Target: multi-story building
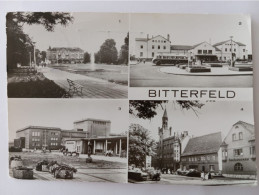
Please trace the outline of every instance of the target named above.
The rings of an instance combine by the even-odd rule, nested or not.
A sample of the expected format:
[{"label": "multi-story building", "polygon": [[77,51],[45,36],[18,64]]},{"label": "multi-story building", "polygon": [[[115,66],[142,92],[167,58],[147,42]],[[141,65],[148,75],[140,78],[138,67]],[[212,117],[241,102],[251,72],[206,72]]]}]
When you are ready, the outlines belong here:
[{"label": "multi-story building", "polygon": [[54,48],[49,47],[49,48],[46,55],[47,59],[51,64],[66,63],[83,63],[84,53],[84,52],[81,48],[75,47],[52,47]]},{"label": "multi-story building", "polygon": [[74,122],[74,130],[63,130],[59,128],[53,127],[31,126],[26,127],[16,131],[15,147],[23,148],[28,150],[35,149],[42,149],[44,148],[53,150],[57,150],[64,146],[67,147],[72,145],[78,153],[87,154],[89,151],[93,154],[106,154],[108,151],[114,155],[118,155],[122,157],[127,155],[127,134],[111,134],[111,121],[107,120],[103,120],[89,118],[81,120]]},{"label": "multi-story building", "polygon": [[148,38],[136,38],[135,41],[135,57],[139,59],[145,59],[150,60],[158,53],[170,53],[170,47],[171,43],[169,33],[166,38],[160,35],[153,37],[153,35],[150,39],[148,34],[147,37]]},{"label": "multi-story building", "polygon": [[243,60],[248,60],[248,55],[246,47],[246,45],[242,43],[234,41],[235,40],[229,40],[221,42],[220,42],[213,45],[215,47],[220,50],[219,51],[217,54],[219,60],[226,61],[231,59],[231,52],[234,60],[236,59]]},{"label": "multi-story building", "polygon": [[254,125],[242,121],[238,121],[238,122],[234,124],[228,133],[221,146],[222,152],[222,160],[223,168],[222,172],[224,176],[228,177],[247,178],[256,178],[257,174],[256,169],[256,163],[255,138]]},{"label": "multi-story building", "polygon": [[221,150],[220,146],[222,142],[221,132],[217,132],[219,133],[216,133],[205,135],[198,137],[191,138],[188,143],[184,151],[181,155],[181,169],[184,170],[195,169],[199,171],[208,172],[214,172],[218,173],[222,171],[222,165]]},{"label": "multi-story building", "polygon": [[[245,44],[231,40],[220,42],[213,45],[205,41],[195,45],[171,45],[170,36],[168,35],[167,39],[160,35],[150,38],[147,34],[147,38],[135,38],[135,57],[139,59],[152,59],[156,54],[163,53],[174,53],[178,55],[184,55],[189,56],[191,60],[200,61],[227,61],[231,60],[231,52],[234,60],[248,60],[248,56],[246,46]],[[232,47],[232,52],[230,51]]]},{"label": "multi-story building", "polygon": [[180,166],[181,153],[186,146],[187,143],[190,138],[187,131],[185,131],[179,135],[179,134],[175,132],[173,134],[172,129],[172,127],[168,127],[168,118],[166,108],[165,110],[162,119],[162,127],[158,128],[159,136],[159,140],[157,149],[156,153],[158,154],[151,160],[153,160],[152,165],[156,167],[161,169],[163,168],[170,169],[174,171],[181,167]]}]

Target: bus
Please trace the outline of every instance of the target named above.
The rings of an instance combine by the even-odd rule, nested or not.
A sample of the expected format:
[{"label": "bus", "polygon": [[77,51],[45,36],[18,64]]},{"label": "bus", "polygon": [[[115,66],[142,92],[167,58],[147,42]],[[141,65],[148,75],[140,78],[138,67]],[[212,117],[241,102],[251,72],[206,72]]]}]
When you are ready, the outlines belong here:
[{"label": "bus", "polygon": [[159,53],[157,54],[156,54],[152,60],[153,63],[157,65],[170,64],[177,65],[175,64],[184,63],[188,63],[188,56],[183,54],[167,53]]}]

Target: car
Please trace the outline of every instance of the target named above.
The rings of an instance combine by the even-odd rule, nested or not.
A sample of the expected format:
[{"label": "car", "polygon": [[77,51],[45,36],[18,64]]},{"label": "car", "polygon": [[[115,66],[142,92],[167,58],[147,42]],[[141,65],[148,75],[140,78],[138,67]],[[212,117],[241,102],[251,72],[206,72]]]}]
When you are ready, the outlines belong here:
[{"label": "car", "polygon": [[128,171],[128,178],[131,179],[138,181],[146,181],[148,179],[148,175],[147,173],[142,171],[140,168],[136,168],[132,167],[133,168],[129,168]]},{"label": "car", "polygon": [[186,174],[186,176],[191,177],[201,177],[201,172],[197,171],[199,170],[194,169],[190,169]]},{"label": "car", "polygon": [[148,175],[149,176],[148,179],[150,179],[154,181],[160,181],[161,177],[161,172],[158,170],[156,170],[152,167],[147,168],[146,170],[144,170]]}]

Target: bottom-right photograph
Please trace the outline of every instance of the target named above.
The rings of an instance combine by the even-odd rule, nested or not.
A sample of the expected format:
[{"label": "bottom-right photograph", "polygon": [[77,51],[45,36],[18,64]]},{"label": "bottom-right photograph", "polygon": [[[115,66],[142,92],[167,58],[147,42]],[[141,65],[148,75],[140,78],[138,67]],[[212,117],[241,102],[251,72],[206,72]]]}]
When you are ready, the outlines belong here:
[{"label": "bottom-right photograph", "polygon": [[253,107],[253,103],[249,101],[144,101],[130,101],[129,106],[130,119],[129,134],[128,177],[128,183],[142,183],[204,185],[257,185],[256,151]]}]

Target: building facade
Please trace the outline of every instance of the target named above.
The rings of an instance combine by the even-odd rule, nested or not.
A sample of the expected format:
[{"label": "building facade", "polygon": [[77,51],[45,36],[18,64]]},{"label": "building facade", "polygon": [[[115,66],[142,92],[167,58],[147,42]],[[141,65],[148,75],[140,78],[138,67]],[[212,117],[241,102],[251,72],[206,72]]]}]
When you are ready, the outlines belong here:
[{"label": "building facade", "polygon": [[49,47],[46,54],[47,60],[52,64],[57,64],[62,63],[60,64],[67,63],[83,63],[84,53],[84,52],[81,48],[75,47],[52,47],[54,48]]},{"label": "building facade", "polygon": [[153,37],[149,38],[149,35],[147,35],[147,38],[136,38],[135,41],[135,57],[138,59],[145,59],[150,60],[158,53],[170,53],[170,46],[171,44],[169,35],[167,35],[167,38],[164,38],[164,37],[160,35]]},{"label": "building facade", "polygon": [[156,153],[158,154],[152,159],[152,164],[154,167],[162,169],[162,168],[171,169],[172,171],[176,171],[180,166],[181,153],[186,146],[190,137],[187,131],[185,131],[179,135],[179,134],[175,132],[173,134],[172,129],[172,127],[168,127],[168,118],[166,108],[162,117],[162,127],[158,129],[159,136],[159,140]]},{"label": "building facade", "polygon": [[191,60],[200,61],[231,61],[231,52],[234,60],[248,60],[248,55],[246,45],[242,43],[233,40],[229,40],[217,43],[213,45],[205,41],[201,43],[194,45],[175,45],[171,44],[170,37],[168,34],[167,39],[160,35],[150,38],[147,34],[147,38],[135,38],[135,57],[138,59],[146,59],[151,60],[156,54],[163,53],[173,53],[177,55],[184,55],[188,56]]},{"label": "building facade", "polygon": [[228,177],[247,178],[256,178],[257,173],[256,170],[256,154],[254,125],[241,121],[239,121],[233,125],[228,134],[224,140],[221,146],[222,152],[223,175]]},{"label": "building facade", "polygon": [[188,143],[182,155],[181,156],[181,170],[184,170],[195,169],[199,171],[217,173],[221,173],[222,169],[221,148],[220,147],[222,140],[221,133],[219,132],[202,136],[198,137],[191,138]]}]

